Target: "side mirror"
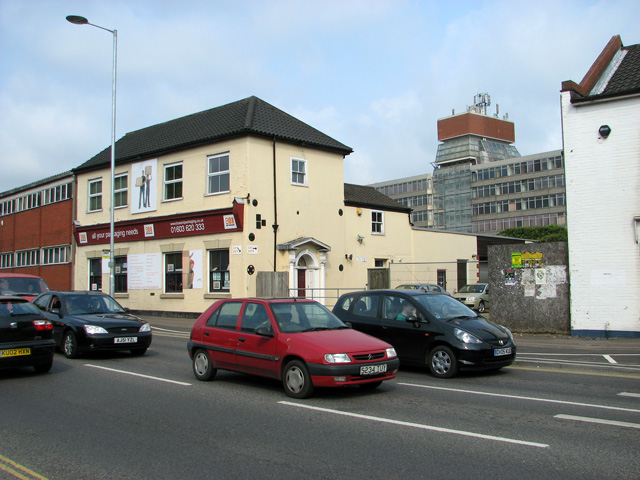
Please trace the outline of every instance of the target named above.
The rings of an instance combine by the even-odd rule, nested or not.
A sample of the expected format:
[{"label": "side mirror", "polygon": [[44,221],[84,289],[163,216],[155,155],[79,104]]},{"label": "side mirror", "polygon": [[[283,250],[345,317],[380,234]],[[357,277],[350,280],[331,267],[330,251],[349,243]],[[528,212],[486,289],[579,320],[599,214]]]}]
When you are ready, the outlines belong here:
[{"label": "side mirror", "polygon": [[352,329],[353,328],[351,322],[342,322],[350,329]]},{"label": "side mirror", "polygon": [[263,327],[259,327],[253,332],[258,335],[271,338],[275,337],[275,335],[272,329],[271,328]]}]

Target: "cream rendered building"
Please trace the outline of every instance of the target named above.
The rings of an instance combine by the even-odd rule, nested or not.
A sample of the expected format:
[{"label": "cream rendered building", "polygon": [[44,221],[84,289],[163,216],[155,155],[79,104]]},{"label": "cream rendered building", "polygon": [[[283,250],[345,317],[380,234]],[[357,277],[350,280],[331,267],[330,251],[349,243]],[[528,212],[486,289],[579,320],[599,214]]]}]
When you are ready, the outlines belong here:
[{"label": "cream rendered building", "polygon": [[[259,295],[261,281],[276,282],[284,277],[290,295],[312,297],[331,307],[342,291],[374,287],[375,272],[404,261],[409,271],[413,262],[429,262],[435,272],[438,262],[449,269],[453,280],[459,259],[471,260],[476,248],[476,236],[413,229],[408,217],[411,210],[369,187],[344,184],[343,159],[353,150],[254,96],[250,98],[129,133],[116,143],[115,191],[115,298],[134,311],[201,312],[216,299]],[[108,291],[109,279],[110,149],[105,150],[74,170],[77,178],[77,214],[74,229],[76,244],[74,288],[80,290],[98,289]],[[474,277],[473,264],[469,264],[469,277]]]}]

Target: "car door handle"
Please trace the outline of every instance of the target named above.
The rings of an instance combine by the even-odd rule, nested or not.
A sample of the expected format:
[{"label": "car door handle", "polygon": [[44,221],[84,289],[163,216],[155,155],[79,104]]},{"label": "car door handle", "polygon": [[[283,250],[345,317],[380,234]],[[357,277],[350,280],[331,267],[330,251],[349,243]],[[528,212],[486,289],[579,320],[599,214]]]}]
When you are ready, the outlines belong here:
[{"label": "car door handle", "polygon": [[207,330],[205,333],[204,331],[204,336],[209,336],[209,332]]},{"label": "car door handle", "polygon": [[245,342],[245,338],[241,337],[237,340],[240,342]]}]

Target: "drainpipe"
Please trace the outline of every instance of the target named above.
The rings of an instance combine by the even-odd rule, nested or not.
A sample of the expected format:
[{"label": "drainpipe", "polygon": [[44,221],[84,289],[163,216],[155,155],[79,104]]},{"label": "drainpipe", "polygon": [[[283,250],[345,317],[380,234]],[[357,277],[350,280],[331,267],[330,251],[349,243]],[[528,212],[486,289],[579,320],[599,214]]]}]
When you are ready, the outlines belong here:
[{"label": "drainpipe", "polygon": [[272,225],[274,233],[273,260],[273,268],[275,273],[277,270],[276,264],[277,254],[277,243],[278,223],[277,190],[276,149],[276,137],[274,137],[273,140],[272,154],[273,158],[273,191],[274,199],[273,197],[274,209],[274,224]]}]

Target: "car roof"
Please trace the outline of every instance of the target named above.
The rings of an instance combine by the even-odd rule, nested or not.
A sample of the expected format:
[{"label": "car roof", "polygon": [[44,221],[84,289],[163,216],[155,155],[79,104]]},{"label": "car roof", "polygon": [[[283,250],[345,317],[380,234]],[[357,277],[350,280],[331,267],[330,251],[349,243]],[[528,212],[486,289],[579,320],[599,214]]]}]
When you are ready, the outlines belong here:
[{"label": "car roof", "polygon": [[51,291],[47,291],[42,293],[41,295],[44,294],[54,294],[63,296],[68,295],[80,295],[84,294],[89,295],[101,295],[108,296],[105,292],[97,291],[57,291],[53,290]]},{"label": "car roof", "polygon": [[0,278],[26,278],[41,279],[41,277],[34,275],[29,274],[13,273],[0,273]]},{"label": "car roof", "polygon": [[378,294],[401,295],[412,296],[435,295],[444,295],[443,293],[434,291],[413,290],[383,289],[376,290],[365,290],[346,293],[342,296],[376,293]]},{"label": "car roof", "polygon": [[24,297],[12,295],[0,295],[0,300],[4,302],[10,301],[11,302],[23,302],[28,303],[29,301]]},{"label": "car roof", "polygon": [[224,301],[235,301],[239,302],[244,301],[250,301],[268,303],[270,304],[273,303],[318,303],[317,301],[312,299],[306,298],[291,297],[283,298],[269,298],[247,297],[243,297],[241,298],[234,298],[224,299]]}]

